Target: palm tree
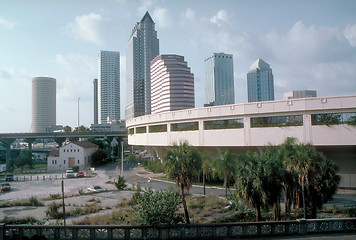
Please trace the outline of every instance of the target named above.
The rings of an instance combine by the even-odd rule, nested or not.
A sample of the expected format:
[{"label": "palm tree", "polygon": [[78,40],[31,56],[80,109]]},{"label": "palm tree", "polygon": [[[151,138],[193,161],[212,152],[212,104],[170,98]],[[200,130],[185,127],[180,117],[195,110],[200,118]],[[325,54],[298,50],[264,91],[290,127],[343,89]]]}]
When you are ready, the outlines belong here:
[{"label": "palm tree", "polygon": [[213,172],[212,165],[212,161],[210,157],[211,152],[204,152],[206,153],[201,153],[202,163],[203,181],[203,193],[205,196],[206,192],[205,190],[206,182],[206,176],[211,174]]},{"label": "palm tree", "polygon": [[189,145],[187,141],[183,141],[179,145],[175,144],[169,149],[166,152],[163,159],[163,167],[167,176],[172,178],[176,180],[176,184],[180,189],[184,211],[187,223],[190,223],[188,210],[185,199],[185,189],[190,189],[192,185],[193,181],[195,181],[198,175],[201,168],[202,163],[200,153],[194,148]]},{"label": "palm tree", "polygon": [[263,206],[263,202],[264,196],[262,174],[263,176],[263,167],[260,160],[260,155],[255,152],[247,152],[246,154],[241,156],[237,162],[236,167],[236,192],[239,199],[248,206],[256,209],[256,220],[261,222],[261,207]]},{"label": "palm tree", "polygon": [[229,188],[229,184],[231,179],[234,175],[235,173],[236,163],[235,159],[237,157],[228,150],[222,150],[218,152],[218,154],[219,158],[214,162],[215,168],[215,172],[213,172],[219,176],[224,178],[225,195],[226,194],[227,196],[227,189]]}]

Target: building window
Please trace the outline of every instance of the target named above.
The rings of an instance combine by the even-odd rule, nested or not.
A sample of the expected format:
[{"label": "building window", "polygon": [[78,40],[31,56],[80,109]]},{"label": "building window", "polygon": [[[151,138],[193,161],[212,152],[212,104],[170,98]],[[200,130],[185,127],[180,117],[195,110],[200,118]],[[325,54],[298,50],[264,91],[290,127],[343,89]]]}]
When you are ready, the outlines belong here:
[{"label": "building window", "polygon": [[78,164],[80,164],[80,160],[78,160]]},{"label": "building window", "polygon": [[150,133],[163,132],[167,132],[167,124],[163,124],[161,125],[157,125],[149,126],[149,131]]},{"label": "building window", "polygon": [[204,130],[224,129],[233,129],[244,128],[244,124],[243,119],[228,119],[224,120],[218,120],[208,121],[204,121]]},{"label": "building window", "polygon": [[266,127],[279,127],[298,126],[302,126],[303,124],[303,115],[292,115],[288,116],[284,116],[264,117],[258,117],[252,118],[250,119],[251,123],[251,128]]},{"label": "building window", "polygon": [[76,152],[76,149],[74,149],[74,152]]},{"label": "building window", "polygon": [[312,125],[324,125],[331,126],[329,125],[347,124],[352,126],[356,126],[356,112],[352,112],[350,113],[333,113],[317,114],[313,114],[311,115]]},{"label": "building window", "polygon": [[66,164],[66,160],[64,160],[64,164]]},{"label": "building window", "polygon": [[171,124],[171,131],[194,131],[199,130],[199,127],[198,122],[187,122],[183,123],[179,123]]},{"label": "building window", "polygon": [[133,135],[134,133],[134,128],[131,128],[128,130],[130,135]]},{"label": "building window", "polygon": [[137,127],[136,130],[136,134],[146,133],[147,131],[147,130],[146,126],[142,126],[144,127]]},{"label": "building window", "polygon": [[71,151],[72,153],[72,148]]}]

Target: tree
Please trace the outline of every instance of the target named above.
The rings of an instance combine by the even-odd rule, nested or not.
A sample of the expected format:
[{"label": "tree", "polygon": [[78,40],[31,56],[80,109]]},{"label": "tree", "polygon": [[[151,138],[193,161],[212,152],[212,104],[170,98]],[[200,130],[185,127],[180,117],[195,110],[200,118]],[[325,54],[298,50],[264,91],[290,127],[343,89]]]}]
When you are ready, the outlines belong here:
[{"label": "tree", "polygon": [[325,158],[323,154],[315,150],[315,148],[310,144],[295,144],[295,153],[286,160],[285,165],[288,171],[297,175],[298,177],[298,184],[301,189],[302,199],[302,204],[297,205],[303,207],[305,219],[307,216],[307,208],[311,207],[311,217],[316,218],[316,210],[329,200],[335,192],[340,181],[340,176],[336,174],[338,170],[335,163]]},{"label": "tree", "polygon": [[68,126],[66,126],[62,129],[66,132],[71,132],[72,130],[72,128],[71,127],[67,125]]},{"label": "tree", "polygon": [[237,163],[236,172],[236,192],[238,197],[242,202],[248,206],[256,209],[256,220],[261,222],[261,208],[263,205],[264,194],[262,186],[262,168],[259,154],[255,152],[248,152],[244,155],[239,156]]},{"label": "tree", "polygon": [[104,150],[99,148],[99,149],[92,154],[91,159],[91,165],[94,166],[98,166],[102,165],[106,163],[107,156],[107,152]]},{"label": "tree", "polygon": [[32,151],[27,149],[23,149],[22,151],[21,149],[19,156],[15,159],[16,165],[17,167],[21,167],[21,171],[23,171],[23,168],[26,166],[30,166],[28,167],[33,168],[34,161],[33,158]]},{"label": "tree", "polygon": [[227,196],[227,190],[229,187],[230,182],[232,177],[233,177],[235,172],[236,162],[235,163],[236,156],[229,151],[227,150],[223,150],[218,152],[218,154],[219,158],[215,161],[214,162],[215,169],[214,174],[215,172],[218,176],[223,178],[224,180],[225,193]]},{"label": "tree", "polygon": [[133,211],[137,214],[137,223],[142,225],[157,226],[161,223],[177,224],[183,220],[181,216],[177,212],[179,208],[179,194],[176,192],[158,190],[160,191],[153,191],[152,189],[148,189],[141,194],[136,195],[135,204],[133,207]]},{"label": "tree", "polygon": [[177,187],[181,188],[180,189],[184,211],[187,223],[190,223],[188,210],[185,199],[185,189],[190,189],[192,185],[193,181],[197,179],[202,163],[200,153],[194,148],[189,145],[187,141],[183,141],[179,145],[175,144],[169,149],[166,152],[163,159],[163,167],[168,177],[170,177],[176,180]]},{"label": "tree", "polygon": [[210,157],[210,154],[212,153],[206,152],[205,153],[201,153],[202,162],[202,166],[203,182],[203,194],[205,195],[206,190],[205,192],[206,178],[208,174],[210,177],[213,171],[212,165],[212,161]]}]

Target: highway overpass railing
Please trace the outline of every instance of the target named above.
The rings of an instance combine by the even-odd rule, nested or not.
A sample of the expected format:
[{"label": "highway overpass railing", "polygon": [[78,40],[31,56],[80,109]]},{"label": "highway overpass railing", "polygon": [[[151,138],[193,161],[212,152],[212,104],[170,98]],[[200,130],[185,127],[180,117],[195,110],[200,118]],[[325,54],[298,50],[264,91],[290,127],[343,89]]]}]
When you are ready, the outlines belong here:
[{"label": "highway overpass railing", "polygon": [[291,235],[300,235],[324,233],[339,233],[356,232],[356,218],[344,218],[340,219],[316,219],[270,222],[229,223],[221,224],[190,224],[174,225],[162,224],[156,227],[148,226],[96,226],[75,225],[66,227],[57,225],[53,226],[45,225],[8,225],[4,224],[0,225],[0,240],[9,239],[51,239],[55,240],[64,239],[74,240],[85,239],[182,239],[218,239],[248,237],[261,237]]}]

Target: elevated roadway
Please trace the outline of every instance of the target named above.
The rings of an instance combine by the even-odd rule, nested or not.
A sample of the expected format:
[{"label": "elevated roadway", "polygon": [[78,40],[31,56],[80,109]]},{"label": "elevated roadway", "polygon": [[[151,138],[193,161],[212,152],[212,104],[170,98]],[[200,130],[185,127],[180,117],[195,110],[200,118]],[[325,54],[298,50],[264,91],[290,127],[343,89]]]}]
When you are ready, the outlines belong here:
[{"label": "elevated roadway", "polygon": [[275,145],[281,144],[288,137],[293,137],[304,143],[310,143],[339,165],[342,180],[341,187],[347,187],[356,188],[356,95],[342,96],[307,98],[237,104],[199,108],[153,114],[134,118],[126,121],[126,125],[128,129],[128,144],[145,146],[154,156],[162,157],[167,147],[184,140],[204,151],[216,152],[220,149],[229,149],[234,152],[263,151],[263,147],[270,144]]}]

